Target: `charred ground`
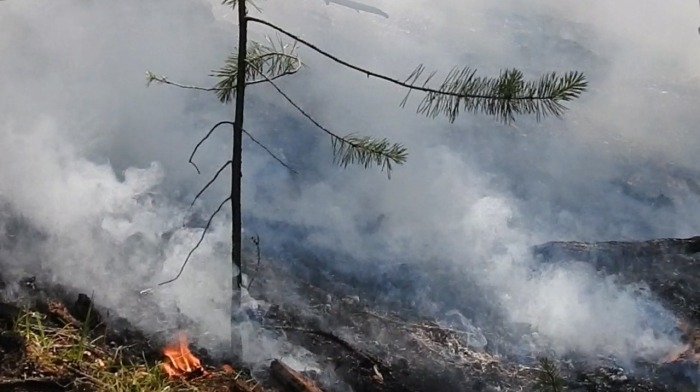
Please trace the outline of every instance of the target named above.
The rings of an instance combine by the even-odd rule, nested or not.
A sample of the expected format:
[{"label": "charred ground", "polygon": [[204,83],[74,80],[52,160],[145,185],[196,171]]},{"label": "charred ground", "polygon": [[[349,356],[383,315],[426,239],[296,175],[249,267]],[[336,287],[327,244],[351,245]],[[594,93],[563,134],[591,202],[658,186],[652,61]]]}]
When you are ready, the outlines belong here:
[{"label": "charred ground", "polygon": [[[263,263],[251,291],[252,296],[270,305],[265,309],[252,309],[247,322],[255,327],[259,336],[283,340],[306,349],[314,355],[319,365],[318,369],[303,374],[326,391],[446,391],[534,390],[541,371],[535,353],[526,358],[497,353],[499,347],[474,345],[474,337],[467,331],[445,327],[428,318],[412,317],[397,307],[392,313],[389,303],[375,305],[341,290],[334,291],[311,284],[289,268],[277,263]],[[290,388],[275,382],[268,369],[259,367],[246,370],[239,358],[234,360],[235,376],[222,370],[222,358],[212,358],[204,350],[194,350],[216,377],[182,383],[168,380],[159,369],[162,348],[174,330],[148,335],[136,330],[128,321],[90,301],[89,297],[68,288],[30,278],[11,283],[4,277],[3,282],[15,288],[15,297],[23,300],[0,304],[0,359],[2,366],[0,390],[17,391],[90,390],[160,390],[168,386],[173,390],[246,390],[234,388],[261,388],[284,391]],[[682,391],[697,387],[697,364],[698,286],[698,238],[656,240],[644,242],[568,243],[549,243],[535,248],[534,253],[544,262],[590,262],[604,274],[618,274],[623,280],[648,282],[650,289],[678,314],[687,344],[669,363],[639,363],[634,373],[608,362],[572,357],[554,358],[565,386],[573,391]],[[283,301],[292,294],[274,288],[292,287],[300,301]],[[141,306],[159,311],[148,296],[141,296]],[[246,380],[253,375],[259,383],[236,384],[239,373]],[[180,314],[182,330],[196,324]],[[505,329],[501,331],[484,331],[486,335],[513,333]],[[277,280],[285,275],[285,286]],[[105,389],[108,383],[116,389]],[[334,276],[342,284],[342,276]]]}]

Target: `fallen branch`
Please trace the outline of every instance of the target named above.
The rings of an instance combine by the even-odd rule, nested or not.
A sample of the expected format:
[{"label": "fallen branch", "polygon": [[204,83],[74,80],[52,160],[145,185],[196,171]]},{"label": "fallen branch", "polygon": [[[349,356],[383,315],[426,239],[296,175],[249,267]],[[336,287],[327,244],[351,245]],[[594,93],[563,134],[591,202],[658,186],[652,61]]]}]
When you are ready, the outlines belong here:
[{"label": "fallen branch", "polygon": [[273,360],[270,366],[270,370],[272,377],[278,381],[292,392],[324,392],[314,382],[288,366],[279,360]]},{"label": "fallen branch", "polygon": [[49,299],[47,302],[47,312],[51,315],[55,316],[68,325],[70,325],[78,329],[83,329],[83,323],[74,317],[63,303],[57,300],[53,299]]},{"label": "fallen branch", "polygon": [[335,343],[342,347],[356,356],[365,364],[367,368],[374,367],[386,367],[381,360],[367,353],[361,351],[345,340],[331,332],[328,332],[320,330],[289,326],[283,326],[264,326],[268,328],[280,330],[294,331],[318,336]]},{"label": "fallen branch", "polygon": [[414,329],[419,329],[436,331],[447,332],[460,335],[470,335],[468,331],[459,330],[447,327],[443,327],[435,324],[429,324],[425,323],[423,324],[406,322],[406,321],[396,319],[386,316],[368,310],[364,310],[359,313],[371,316],[380,320],[391,323],[403,326],[407,328]]}]

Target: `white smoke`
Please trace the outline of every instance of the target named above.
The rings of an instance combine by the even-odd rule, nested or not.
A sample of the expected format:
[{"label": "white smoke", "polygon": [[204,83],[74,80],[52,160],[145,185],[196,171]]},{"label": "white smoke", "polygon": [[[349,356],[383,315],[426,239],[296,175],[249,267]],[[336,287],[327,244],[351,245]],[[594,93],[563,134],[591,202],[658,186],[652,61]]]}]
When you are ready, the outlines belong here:
[{"label": "white smoke", "polygon": [[[485,116],[464,114],[453,124],[414,114],[415,99],[402,110],[398,105],[405,91],[347,70],[303,47],[301,53],[308,68],[278,84],[313,116],[339,133],[357,132],[401,141],[410,149],[409,163],[396,169],[390,181],[379,170],[341,169],[331,164],[330,143],[271,90],[262,85],[250,88],[245,126],[301,172],[293,177],[254,145],[247,145],[244,166],[244,210],[271,244],[285,235],[270,228],[280,221],[302,231],[298,246],[353,254],[360,269],[365,259],[450,264],[494,293],[513,321],[531,323],[558,351],[577,350],[632,356],[667,350],[672,339],[652,320],[673,321],[631,291],[578,265],[563,265],[533,274],[528,247],[553,239],[615,239],[698,234],[698,197],[682,194],[673,208],[651,208],[624,195],[613,185],[648,167],[671,167],[698,172],[699,139],[695,137],[698,64],[697,5],[677,0],[586,2],[540,0],[532,2],[468,0],[423,1],[364,0],[382,13],[358,12],[338,2],[269,0],[257,2],[269,20],[352,62],[402,79],[419,63],[438,70],[468,63],[490,76],[515,65],[535,78],[540,72],[578,69],[590,75],[590,91],[560,120],[519,119],[514,126],[504,126]],[[145,87],[145,73],[149,70],[188,84],[210,85],[209,72],[219,67],[236,42],[232,14],[215,1],[168,0],[104,2],[23,0],[0,3],[0,86],[0,195],[19,213],[50,236],[35,254],[11,255],[14,268],[36,269],[36,258],[57,278],[96,292],[127,313],[139,314],[123,300],[141,289],[175,274],[200,231],[181,228],[189,199],[228,156],[228,130],[221,129],[196,157],[204,174],[199,178],[186,162],[192,147],[213,123],[231,117],[231,108],[220,105],[212,95],[162,86]],[[181,311],[203,322],[218,339],[226,336],[229,267],[226,258],[227,227],[224,214],[177,284],[155,294],[176,303]],[[224,198],[224,183],[208,191],[201,207],[205,215]],[[253,38],[273,33],[253,24]],[[143,195],[158,194],[153,204]],[[175,230],[169,242],[161,234]],[[365,228],[375,221],[372,234]]]}]

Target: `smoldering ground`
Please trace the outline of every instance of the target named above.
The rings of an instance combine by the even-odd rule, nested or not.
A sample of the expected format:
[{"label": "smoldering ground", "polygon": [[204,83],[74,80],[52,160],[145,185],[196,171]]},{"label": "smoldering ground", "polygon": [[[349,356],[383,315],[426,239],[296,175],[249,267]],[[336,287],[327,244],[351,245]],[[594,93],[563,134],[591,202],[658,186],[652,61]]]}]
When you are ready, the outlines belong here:
[{"label": "smoldering ground", "polygon": [[[508,126],[481,115],[463,114],[454,124],[414,114],[417,96],[403,110],[398,105],[406,91],[349,71],[303,48],[299,51],[308,68],[279,85],[320,122],[342,134],[353,132],[391,138],[409,147],[409,162],[393,171],[391,180],[378,170],[341,169],[331,163],[330,141],[301,119],[273,90],[261,85],[250,89],[245,126],[299,171],[294,176],[254,145],[246,145],[243,199],[246,231],[261,234],[273,258],[292,258],[294,252],[310,251],[322,256],[326,265],[360,275],[398,263],[451,269],[453,279],[473,282],[510,321],[529,324],[557,351],[606,352],[623,357],[658,355],[675,343],[672,317],[652,301],[575,263],[542,269],[531,261],[529,246],[556,238],[588,240],[697,235],[698,196],[690,186],[698,174],[695,100],[698,67],[697,6],[680,0],[591,2],[540,0],[524,4],[513,1],[366,1],[389,18],[310,0],[294,2],[259,1],[265,18],[353,62],[402,79],[419,63],[440,70],[467,64],[490,76],[507,67],[519,67],[531,78],[548,71],[583,70],[590,78],[590,90],[560,119],[521,119]],[[227,130],[216,135],[195,158],[204,175],[198,176],[186,162],[192,147],[213,123],[231,117],[231,110],[204,93],[144,84],[147,70],[187,84],[211,85],[210,71],[219,67],[236,42],[232,14],[215,1],[62,1],[49,4],[26,0],[0,3],[0,84],[1,123],[0,192],[9,209],[46,234],[43,242],[21,237],[3,256],[3,265],[21,272],[42,270],[45,275],[95,293],[99,300],[156,329],[128,299],[137,292],[175,274],[200,231],[181,227],[187,220],[189,201],[229,153]],[[215,340],[227,337],[228,302],[227,226],[223,215],[179,281],[155,293],[167,309],[175,304],[188,315],[203,322]],[[391,296],[416,299],[439,314],[453,307],[468,307],[469,298],[456,297],[448,305],[417,291],[391,289]],[[224,182],[207,193],[195,210],[204,217],[226,197]],[[427,276],[416,286],[441,287],[444,283]],[[255,39],[272,33],[254,25]],[[662,193],[671,203],[653,203]],[[347,262],[335,266],[336,255]]]}]

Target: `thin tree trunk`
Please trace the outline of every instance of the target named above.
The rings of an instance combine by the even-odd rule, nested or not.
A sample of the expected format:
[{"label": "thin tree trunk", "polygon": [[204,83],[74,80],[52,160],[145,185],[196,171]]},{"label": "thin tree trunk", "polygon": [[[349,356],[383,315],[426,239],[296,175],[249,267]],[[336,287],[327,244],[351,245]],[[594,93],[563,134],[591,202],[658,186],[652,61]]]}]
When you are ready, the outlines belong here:
[{"label": "thin tree trunk", "polygon": [[[244,113],[244,104],[246,80],[247,37],[246,0],[238,0],[239,37],[237,66],[238,70],[236,89],[236,98],[233,140],[232,165],[231,194],[232,218],[232,268],[233,266],[231,311],[232,316],[241,308],[241,293],[243,285],[242,278],[242,260],[241,247],[242,243],[241,192],[242,164],[242,141]],[[234,325],[232,317],[231,337],[232,355],[243,356],[243,343],[240,335]]]}]

